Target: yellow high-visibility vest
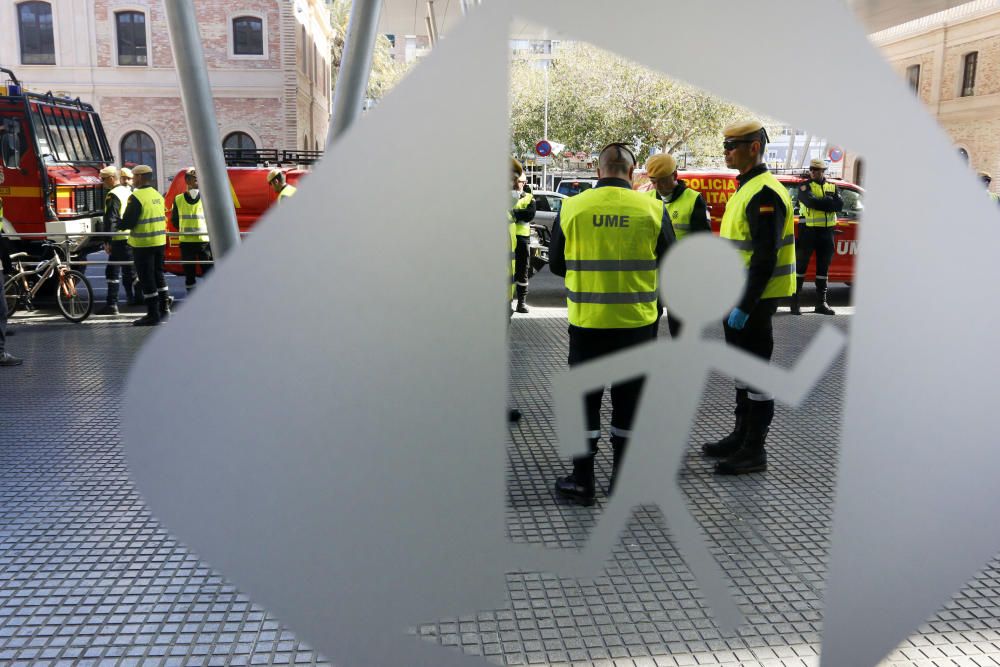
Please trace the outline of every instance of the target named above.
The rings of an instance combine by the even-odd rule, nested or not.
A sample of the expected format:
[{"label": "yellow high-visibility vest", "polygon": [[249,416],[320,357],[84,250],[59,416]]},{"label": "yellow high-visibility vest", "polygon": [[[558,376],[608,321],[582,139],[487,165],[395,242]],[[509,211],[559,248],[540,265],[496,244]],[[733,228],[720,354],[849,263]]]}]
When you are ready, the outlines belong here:
[{"label": "yellow high-visibility vest", "polygon": [[177,213],[179,231],[181,235],[178,237],[180,242],[209,242],[201,196],[193,205],[187,202],[186,195],[182,193],[175,197],[174,206]]},{"label": "yellow high-visibility vest", "polygon": [[131,197],[135,198],[143,207],[137,224],[131,231],[128,238],[129,245],[136,248],[153,247],[166,245],[166,213],[164,200],[158,191],[152,187],[143,187],[132,192]]},{"label": "yellow high-visibility vest", "polygon": [[732,195],[727,203],[721,226],[720,236],[733,241],[743,260],[744,266],[749,267],[753,251],[746,208],[752,198],[766,187],[774,190],[782,200],[786,209],[782,238],[777,251],[777,263],[761,297],[765,299],[791,296],[796,291],[796,265],[793,206],[786,188],[768,170],[747,182]]},{"label": "yellow high-visibility vest", "polygon": [[600,329],[621,328],[635,328],[653,324],[659,317],[656,245],[660,236],[664,210],[664,203],[641,193],[619,187],[601,187],[584,191],[578,195],[564,200],[560,214],[561,227],[565,236],[566,286],[569,323],[579,327]]},{"label": "yellow high-visibility vest", "polygon": [[[108,202],[111,197],[116,198],[119,202],[119,218],[124,214],[128,199],[132,192],[128,186],[122,185],[118,185],[107,193],[105,200],[105,211],[107,211]],[[129,234],[125,233],[121,233],[111,237],[111,241],[118,241],[127,240]],[[111,232],[116,230],[107,230]]]},{"label": "yellow high-visibility vest", "polygon": [[[530,222],[522,222],[514,220],[513,217],[509,212],[508,214],[509,218],[514,221],[515,227],[515,236],[530,237]],[[527,193],[518,199],[513,208],[515,210],[523,210],[528,208],[533,201],[533,194]]]},{"label": "yellow high-visibility vest", "polygon": [[[809,208],[805,204],[800,202],[799,206],[800,214],[800,221],[805,223],[808,227],[830,227],[837,225],[837,214],[834,212],[825,212]],[[836,187],[833,183],[826,182],[822,186],[814,181],[810,181],[809,184],[813,196],[817,198],[822,198],[827,195],[836,193]]]}]

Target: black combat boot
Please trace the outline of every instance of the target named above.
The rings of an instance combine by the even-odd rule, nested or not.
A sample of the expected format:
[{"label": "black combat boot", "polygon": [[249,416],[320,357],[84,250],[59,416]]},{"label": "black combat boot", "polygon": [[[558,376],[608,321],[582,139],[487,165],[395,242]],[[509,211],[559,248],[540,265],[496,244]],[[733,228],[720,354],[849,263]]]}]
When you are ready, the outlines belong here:
[{"label": "black combat boot", "polygon": [[816,285],[817,293],[815,311],[816,313],[826,315],[835,315],[836,313],[827,303],[827,280],[823,279],[816,279]]},{"label": "black combat boot", "polygon": [[703,455],[710,457],[726,457],[735,453],[741,446],[746,435],[748,402],[748,389],[736,389],[736,405],[734,410],[735,420],[734,430],[730,434],[718,441],[704,444],[702,448]]},{"label": "black combat boot", "polygon": [[613,467],[607,491],[608,497],[613,494],[619,472],[624,460],[629,439],[621,436],[613,435],[611,441],[613,456]]},{"label": "black combat boot", "polygon": [[119,284],[119,280],[107,280],[107,294],[105,306],[95,313],[98,315],[119,315],[119,310],[118,306]]},{"label": "black combat boot", "polygon": [[528,290],[527,286],[517,285],[516,290],[517,303],[515,308],[516,312],[525,314],[530,311],[526,305],[526,295]]},{"label": "black combat boot", "polygon": [[797,284],[795,293],[792,296],[790,300],[790,312],[794,315],[801,315],[800,304],[800,295],[804,280],[801,278],[797,278]]},{"label": "black combat boot", "polygon": [[588,440],[591,454],[573,458],[573,473],[558,480],[555,486],[557,494],[578,504],[586,506],[594,505],[595,499],[594,458],[596,454],[598,438]]},{"label": "black combat boot", "polygon": [[768,401],[749,401],[749,406],[747,418],[748,424],[743,446],[734,454],[716,464],[715,473],[722,475],[738,475],[765,471],[767,467],[766,458],[765,443],[774,411],[774,400]]},{"label": "black combat boot", "polygon": [[154,326],[159,324],[161,320],[158,299],[155,295],[150,297],[145,297],[145,301],[147,309],[147,314],[139,319],[133,321],[133,326]]},{"label": "black combat boot", "polygon": [[160,317],[163,321],[169,319],[171,312],[172,299],[167,291],[163,290],[164,291],[158,291],[157,299],[158,303],[158,309]]}]

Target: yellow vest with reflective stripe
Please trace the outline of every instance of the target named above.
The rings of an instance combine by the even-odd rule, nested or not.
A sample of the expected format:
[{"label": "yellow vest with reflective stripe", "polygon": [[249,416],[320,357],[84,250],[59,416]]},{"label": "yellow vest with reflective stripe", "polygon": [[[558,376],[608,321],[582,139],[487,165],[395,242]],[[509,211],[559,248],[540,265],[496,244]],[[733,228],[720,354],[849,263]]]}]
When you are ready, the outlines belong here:
[{"label": "yellow vest with reflective stripe", "polygon": [[281,203],[283,199],[288,198],[292,196],[297,192],[297,188],[293,186],[286,184],[281,190],[278,194],[278,202],[276,203]]},{"label": "yellow vest with reflective stripe", "polygon": [[162,246],[166,244],[166,212],[163,198],[155,188],[150,187],[136,189],[131,195],[143,206],[138,223],[131,230],[128,240],[130,246],[140,248]]},{"label": "yellow vest with reflective stripe", "polygon": [[515,273],[515,255],[516,239],[515,224],[512,222],[508,222],[508,229],[510,245],[509,261],[509,299],[513,299],[515,292],[515,281],[514,277]]},{"label": "yellow vest with reflective stripe", "polygon": [[[128,199],[133,191],[127,186],[119,185],[107,192],[105,200],[105,211],[107,211],[108,202],[111,197],[115,197],[119,202],[119,217],[124,214]],[[116,241],[126,240],[129,236],[125,232],[111,237],[111,240]],[[116,230],[107,230],[111,232]]]},{"label": "yellow vest with reflective stripe", "polygon": [[[691,232],[691,218],[699,193],[686,186],[679,198],[665,203],[677,241],[679,241]],[[648,191],[652,197],[662,200],[656,189]]]},{"label": "yellow vest with reflective stripe", "polygon": [[[808,227],[830,227],[837,225],[837,214],[833,212],[825,212],[809,208],[805,204],[800,202],[799,206],[800,214],[800,221],[805,223]],[[833,183],[825,182],[822,186],[811,180],[808,184],[814,197],[821,198],[828,194],[836,194],[836,187]]]},{"label": "yellow vest with reflective stripe", "polygon": [[746,213],[746,208],[752,198],[765,188],[769,188],[775,191],[784,203],[786,210],[782,238],[779,244],[776,267],[762,295],[761,299],[784,297],[794,294],[796,286],[796,260],[794,240],[794,214],[791,200],[785,187],[774,176],[771,172],[766,171],[747,182],[732,195],[727,203],[721,226],[720,237],[732,240],[740,253],[745,266],[749,267],[753,252],[748,219]]},{"label": "yellow vest with reflective stripe", "polygon": [[634,328],[653,324],[659,316],[656,247],[660,235],[664,206],[660,200],[626,188],[606,186],[587,190],[564,201],[560,213],[560,224],[565,237],[566,285],[569,323],[578,327],[599,329]]},{"label": "yellow vest with reflective stripe", "polygon": [[186,195],[182,193],[176,196],[174,202],[174,207],[178,214],[178,231],[182,234],[178,237],[180,242],[209,242],[201,196],[193,205],[187,202]]},{"label": "yellow vest with reflective stripe", "polygon": [[[530,222],[524,222],[514,221],[515,225],[515,236],[530,237]],[[515,210],[523,210],[529,207],[533,200],[533,195],[528,193],[518,199],[513,208]],[[513,215],[509,214],[509,219],[514,220]]]}]

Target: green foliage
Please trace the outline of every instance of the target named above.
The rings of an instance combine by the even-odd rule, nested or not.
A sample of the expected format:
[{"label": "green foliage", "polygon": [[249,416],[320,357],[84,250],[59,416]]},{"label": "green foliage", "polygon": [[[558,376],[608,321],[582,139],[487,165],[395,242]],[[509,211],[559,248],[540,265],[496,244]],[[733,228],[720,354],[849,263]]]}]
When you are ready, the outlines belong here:
[{"label": "green foliage", "polygon": [[[726,124],[749,113],[739,107],[682,82],[669,79],[623,58],[582,43],[565,44],[556,54],[549,73],[549,139],[565,144],[573,151],[592,152],[615,140],[639,146],[638,160],[644,161],[654,147],[674,153],[684,150],[690,154],[692,163],[706,166],[721,164],[721,131]],[[512,140],[514,149],[519,153],[529,150],[543,134],[544,94],[544,72],[531,62],[515,61],[512,66]]]},{"label": "green foliage", "polygon": [[[391,53],[392,46],[386,35],[379,35],[376,41],[366,95],[369,99],[380,100],[402,77],[407,68],[393,59]],[[333,0],[329,7],[334,34],[331,44],[332,65],[331,70],[331,86],[335,89],[343,54],[350,14],[351,0]]]}]

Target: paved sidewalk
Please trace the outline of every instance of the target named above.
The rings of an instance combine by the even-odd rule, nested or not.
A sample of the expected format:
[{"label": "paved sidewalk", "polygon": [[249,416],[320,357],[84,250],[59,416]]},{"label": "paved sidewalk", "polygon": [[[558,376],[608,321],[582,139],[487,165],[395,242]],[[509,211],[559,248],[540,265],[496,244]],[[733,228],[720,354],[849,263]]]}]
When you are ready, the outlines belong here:
[{"label": "paved sidewalk", "polygon": [[[24,366],[0,372],[0,665],[167,664],[171,665],[320,664],[324,660],[156,525],[128,478],[119,438],[117,411],[128,366],[148,333],[118,319],[93,318],[78,326],[44,313],[27,321],[15,316],[10,351],[28,359]],[[508,575],[509,603],[505,609],[471,611],[456,619],[414,619],[415,633],[502,664],[650,666],[675,665],[816,665],[845,362],[843,355],[802,409],[793,413],[779,405],[772,434],[767,474],[720,480],[692,447],[680,479],[690,507],[709,536],[712,552],[731,575],[748,621],[737,636],[721,637],[703,606],[694,580],[671,544],[657,507],[641,507],[628,525],[624,540],[611,555],[605,575],[591,582],[527,573]],[[552,481],[569,468],[553,446],[548,377],[566,364],[565,314],[550,275],[536,278],[533,313],[515,318],[511,330],[514,357],[512,394],[526,418],[511,430],[508,529],[512,540],[558,547],[576,547],[604,504],[587,509],[565,505],[552,495]],[[1000,665],[1000,563],[995,562],[891,656],[890,665]],[[712,377],[691,439],[697,443],[726,433],[730,424],[731,380]],[[851,317],[825,318],[778,316],[776,362],[789,365],[823,321],[847,328]],[[609,460],[601,454],[600,475],[609,473]]]}]

